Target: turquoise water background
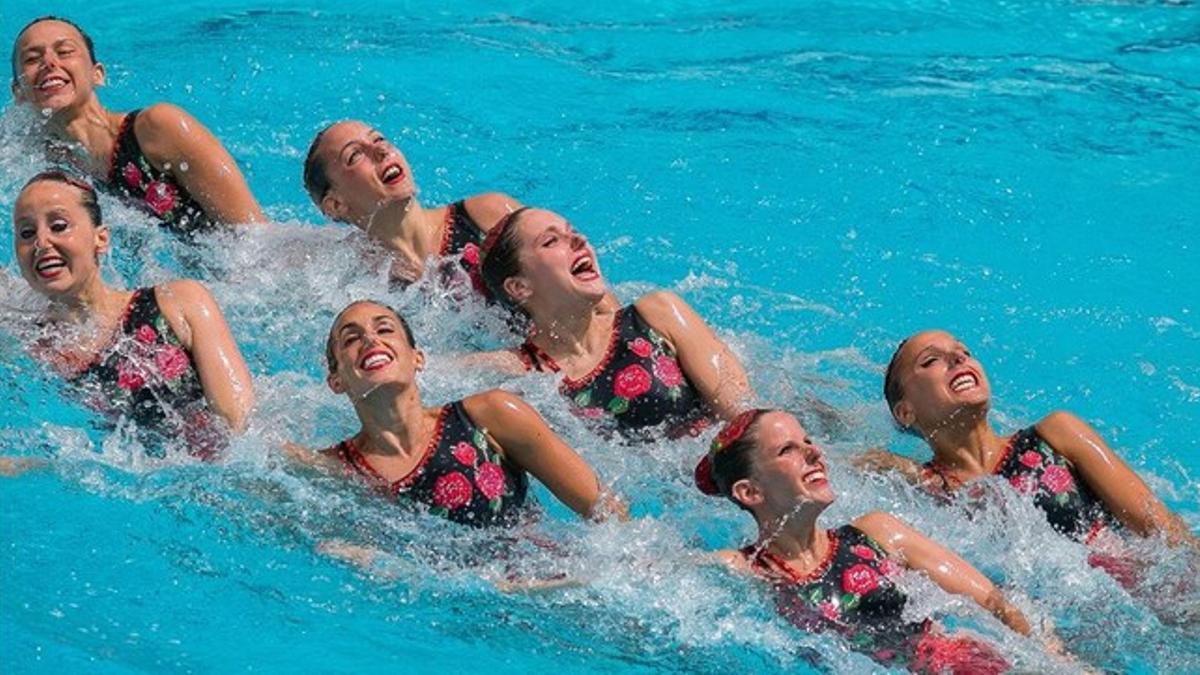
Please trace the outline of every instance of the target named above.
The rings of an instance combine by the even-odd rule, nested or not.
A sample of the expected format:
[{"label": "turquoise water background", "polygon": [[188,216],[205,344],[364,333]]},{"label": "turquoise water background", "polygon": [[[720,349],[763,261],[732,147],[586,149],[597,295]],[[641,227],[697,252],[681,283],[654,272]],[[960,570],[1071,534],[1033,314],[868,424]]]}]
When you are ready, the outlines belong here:
[{"label": "turquoise water background", "polygon": [[[697,565],[692,555],[748,538],[749,519],[687,486],[701,440],[622,449],[586,434],[540,377],[505,383],[523,390],[646,518],[626,528],[583,526],[552,507],[545,528],[568,549],[563,560],[530,555],[536,571],[565,566],[593,580],[584,588],[533,596],[501,596],[484,578],[492,567],[458,559],[480,536],[400,513],[334,481],[315,480],[286,466],[275,449],[287,437],[317,446],[353,431],[353,413],[321,385],[320,347],[332,313],[353,296],[385,297],[406,309],[434,360],[425,381],[428,401],[446,400],[496,382],[482,373],[457,373],[447,357],[474,328],[441,298],[389,292],[349,228],[325,225],[299,185],[302,157],[316,129],[346,116],[372,121],[406,152],[427,205],[495,189],[565,214],[599,246],[604,272],[626,300],[653,286],[677,290],[741,352],[764,399],[806,410],[813,396],[840,409],[839,419],[811,421],[829,445],[841,498],[828,519],[830,525],[872,508],[893,509],[1027,596],[1030,613],[1053,619],[1083,658],[1108,668],[1147,672],[1200,670],[1200,642],[1190,630],[1160,625],[1149,606],[1084,565],[1082,551],[1034,523],[1011,525],[991,515],[974,522],[891,483],[866,480],[845,466],[853,449],[882,443],[924,458],[917,444],[893,432],[879,392],[883,366],[899,338],[924,327],[946,327],[968,342],[989,370],[998,424],[1008,430],[1063,407],[1091,421],[1195,531],[1200,524],[1200,316],[1200,236],[1200,9],[1191,4],[1138,2],[524,3],[344,2],[297,9],[294,2],[185,1],[173,3],[3,3],[0,34],[10,41],[30,18],[51,11],[87,27],[110,74],[104,104],[122,111],[164,99],[185,106],[225,142],[275,223],[238,241],[213,237],[190,251],[114,201],[103,202],[119,240],[109,277],[133,286],[200,271],[215,291],[255,374],[261,403],[256,423],[226,466],[147,465],[119,434],[106,436],[13,344],[3,347],[0,452],[57,456],[54,470],[0,482],[0,660],[8,672],[87,671],[457,671],[486,666],[502,672],[805,669],[813,652],[833,671],[856,672],[872,666],[831,639],[801,635],[777,619],[749,585]],[[0,214],[7,223],[18,186],[40,166],[19,131],[29,119],[9,106],[0,120]],[[366,541],[397,552],[393,570],[371,578],[314,551],[333,537]],[[963,623],[998,640],[1029,667],[1047,669],[1036,649],[967,610]],[[916,580],[919,608],[955,610],[955,605]],[[15,274],[8,233],[0,259]],[[24,300],[13,284],[3,285],[10,305]]]}]

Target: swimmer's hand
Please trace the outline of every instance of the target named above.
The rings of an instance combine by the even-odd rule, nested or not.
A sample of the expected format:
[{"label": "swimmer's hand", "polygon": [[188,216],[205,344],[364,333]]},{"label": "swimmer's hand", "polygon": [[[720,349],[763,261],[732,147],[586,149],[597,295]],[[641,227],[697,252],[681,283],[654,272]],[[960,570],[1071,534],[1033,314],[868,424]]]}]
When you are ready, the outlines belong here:
[{"label": "swimmer's hand", "polygon": [[584,585],[583,581],[562,573],[546,578],[521,578],[511,577],[493,582],[500,592],[508,594],[522,593],[529,594],[569,588],[578,588]]},{"label": "swimmer's hand", "polygon": [[42,458],[22,457],[0,457],[0,477],[10,478],[19,476],[31,470],[38,469],[48,466],[48,462]]},{"label": "swimmer's hand", "polygon": [[872,448],[851,458],[851,464],[860,470],[879,473],[888,472],[898,473],[908,481],[914,483],[919,483],[922,479],[921,465],[911,459],[880,448]]},{"label": "swimmer's hand", "polygon": [[384,564],[392,557],[379,549],[351,543],[343,540],[327,540],[318,544],[317,548],[318,552],[354,566],[376,578],[391,578],[395,576],[395,571],[390,571]]},{"label": "swimmer's hand", "polygon": [[328,472],[333,472],[342,468],[339,462],[325,452],[313,450],[304,446],[291,442],[286,442],[282,444],[283,455],[294,462]]}]

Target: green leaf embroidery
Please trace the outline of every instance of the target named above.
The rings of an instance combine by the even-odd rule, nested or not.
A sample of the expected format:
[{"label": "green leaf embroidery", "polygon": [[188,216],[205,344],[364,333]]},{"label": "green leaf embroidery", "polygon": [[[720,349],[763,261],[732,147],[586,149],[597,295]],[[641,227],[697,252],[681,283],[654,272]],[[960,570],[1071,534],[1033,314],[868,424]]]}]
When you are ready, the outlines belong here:
[{"label": "green leaf embroidery", "polygon": [[591,389],[586,389],[578,393],[574,398],[574,404],[580,407],[588,407],[591,402]]},{"label": "green leaf embroidery", "polygon": [[619,396],[612,399],[606,408],[613,414],[619,415],[625,412],[629,409],[629,400]]},{"label": "green leaf embroidery", "polygon": [[1066,505],[1069,499],[1069,495],[1065,492],[1057,495],[1055,498],[1056,503],[1061,506]]},{"label": "green leaf embroidery", "polygon": [[847,593],[842,596],[840,606],[843,610],[851,610],[858,606],[860,600],[860,596]]},{"label": "green leaf embroidery", "polygon": [[502,506],[502,500],[499,498],[489,501],[489,507],[491,511],[495,512],[499,512]]},{"label": "green leaf embroidery", "polygon": [[447,508],[438,506],[440,507],[434,507],[430,509],[430,513],[439,517],[448,518],[449,512]]},{"label": "green leaf embroidery", "polygon": [[668,389],[668,398],[673,401],[675,401],[679,399],[681,395],[681,386],[675,386]]},{"label": "green leaf embroidery", "polygon": [[480,429],[475,429],[473,433],[473,442],[476,447],[481,450],[488,450],[488,444],[486,436]]},{"label": "green leaf embroidery", "polygon": [[822,588],[818,587],[813,589],[809,596],[811,604],[816,605],[820,604],[820,603],[824,597],[824,594]]}]

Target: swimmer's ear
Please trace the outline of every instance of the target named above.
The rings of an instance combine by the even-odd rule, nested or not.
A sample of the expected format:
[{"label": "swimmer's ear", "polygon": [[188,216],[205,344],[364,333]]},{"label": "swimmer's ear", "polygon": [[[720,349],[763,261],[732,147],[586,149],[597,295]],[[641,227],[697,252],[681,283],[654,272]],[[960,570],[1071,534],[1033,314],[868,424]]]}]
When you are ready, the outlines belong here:
[{"label": "swimmer's ear", "polygon": [[21,86],[18,78],[14,78],[11,82],[10,89],[15,102],[22,104],[28,103],[26,99],[23,95]]},{"label": "swimmer's ear", "polygon": [[340,376],[335,372],[328,374],[326,380],[328,387],[336,394],[344,394],[346,390]]},{"label": "swimmer's ear", "polygon": [[730,489],[731,496],[739,503],[746,507],[759,505],[765,500],[765,496],[754,481],[748,478],[744,478],[735,482]]},{"label": "swimmer's ear", "polygon": [[907,401],[902,399],[892,408],[892,413],[896,421],[904,428],[910,428],[916,422],[915,412],[912,405]]},{"label": "swimmer's ear", "polygon": [[111,237],[109,228],[104,226],[97,226],[95,234],[95,238],[96,252],[97,256],[108,253],[110,247]]},{"label": "swimmer's ear", "polygon": [[523,277],[519,276],[510,277],[503,282],[502,289],[515,303],[520,304],[526,301],[532,294],[532,289],[527,281]]},{"label": "swimmer's ear", "polygon": [[324,215],[336,221],[345,222],[347,210],[345,204],[336,194],[333,189],[330,189],[320,202],[319,208]]},{"label": "swimmer's ear", "polygon": [[423,371],[425,364],[425,357],[424,352],[420,350],[414,349],[413,353],[414,353],[413,363],[416,371]]},{"label": "swimmer's ear", "polygon": [[105,66],[101,63],[95,63],[92,68],[92,82],[93,86],[104,86],[106,83],[106,71]]}]

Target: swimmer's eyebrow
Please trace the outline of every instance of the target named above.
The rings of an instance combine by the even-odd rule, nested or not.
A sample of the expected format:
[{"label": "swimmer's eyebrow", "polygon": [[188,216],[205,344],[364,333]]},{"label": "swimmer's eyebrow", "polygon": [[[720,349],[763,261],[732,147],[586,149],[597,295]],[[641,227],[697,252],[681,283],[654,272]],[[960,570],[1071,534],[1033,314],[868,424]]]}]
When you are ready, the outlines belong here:
[{"label": "swimmer's eyebrow", "polygon": [[364,329],[357,323],[352,321],[346,323],[336,331],[339,336],[349,329],[353,329],[361,332]]}]

